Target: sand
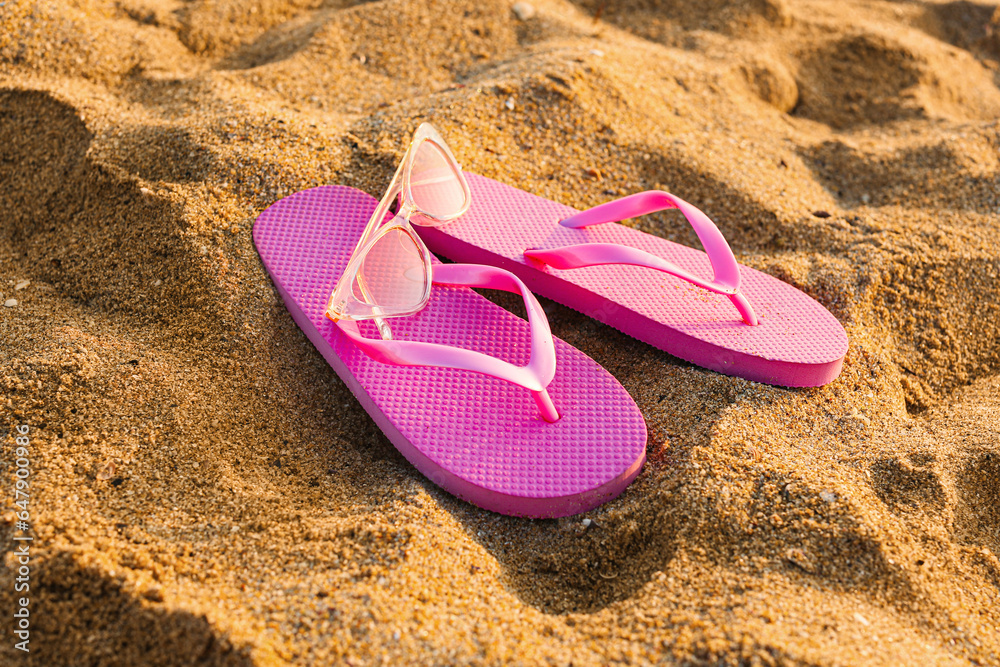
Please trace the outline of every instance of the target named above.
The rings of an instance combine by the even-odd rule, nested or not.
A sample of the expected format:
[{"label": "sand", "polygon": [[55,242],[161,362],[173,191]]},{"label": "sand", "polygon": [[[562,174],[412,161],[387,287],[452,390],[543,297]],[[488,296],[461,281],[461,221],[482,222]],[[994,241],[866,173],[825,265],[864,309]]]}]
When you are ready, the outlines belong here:
[{"label": "sand", "polygon": [[[520,20],[507,0],[253,0],[8,0],[0,5],[0,304],[0,351],[1,508],[0,663],[33,665],[531,665],[670,664],[703,665],[997,665],[1000,661],[1000,17],[996,2],[760,0],[531,0],[534,16]],[[852,341],[842,376],[825,388],[790,391],[704,371],[545,300],[553,332],[601,362],[630,391],[649,423],[648,464],[624,495],[583,517],[531,521],[484,512],[437,489],[399,455],[291,320],[259,260],[250,237],[254,218],[273,201],[304,188],[336,182],[381,195],[413,129],[425,119],[440,128],[465,168],[579,208],[648,188],[664,188],[698,205],[717,221],[740,261],[790,282],[825,304],[843,323]],[[31,653],[14,649],[15,575],[15,428],[30,426]],[[698,241],[674,212],[627,223],[686,244]],[[513,309],[517,298],[490,296]]]}]

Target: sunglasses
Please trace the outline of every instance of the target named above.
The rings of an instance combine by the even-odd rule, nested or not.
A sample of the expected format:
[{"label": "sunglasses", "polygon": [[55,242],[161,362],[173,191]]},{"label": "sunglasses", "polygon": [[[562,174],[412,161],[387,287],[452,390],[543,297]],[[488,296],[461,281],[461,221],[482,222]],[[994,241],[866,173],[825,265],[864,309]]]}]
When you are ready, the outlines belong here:
[{"label": "sunglasses", "polygon": [[[382,339],[391,341],[392,333],[384,318],[407,316],[420,311],[429,301],[432,281],[431,254],[411,225],[437,226],[458,218],[469,209],[471,194],[468,184],[450,149],[432,125],[423,122],[418,128],[389,186],[368,222],[343,274],[335,286],[325,313],[330,320],[374,320]],[[385,220],[397,196],[399,204],[394,216]]]}]

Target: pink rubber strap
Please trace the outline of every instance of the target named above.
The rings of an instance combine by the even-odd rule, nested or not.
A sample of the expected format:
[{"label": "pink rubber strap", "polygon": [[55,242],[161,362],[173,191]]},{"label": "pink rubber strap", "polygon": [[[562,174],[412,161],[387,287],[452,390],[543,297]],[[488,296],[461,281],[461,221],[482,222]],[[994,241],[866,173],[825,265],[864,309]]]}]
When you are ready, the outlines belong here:
[{"label": "pink rubber strap", "polygon": [[507,381],[530,390],[544,418],[548,422],[558,421],[559,415],[546,389],[555,375],[556,363],[553,339],[546,316],[537,300],[520,279],[506,270],[475,264],[437,264],[432,267],[434,284],[445,285],[489,288],[521,293],[526,307],[531,335],[530,357],[526,366],[515,366],[505,361],[471,350],[426,342],[371,339],[363,337],[356,321],[340,320],[335,323],[367,355],[382,363],[406,366],[433,366],[478,372]]},{"label": "pink rubber strap", "polygon": [[560,221],[561,226],[578,228],[635,217],[667,209],[678,208],[693,227],[705,249],[715,275],[712,281],[706,281],[668,261],[639,249],[611,244],[582,244],[543,250],[527,250],[523,255],[560,269],[568,269],[607,264],[625,264],[648,267],[670,274],[710,291],[728,296],[746,323],[753,326],[758,324],[758,319],[750,303],[740,291],[740,275],[739,266],[729,245],[715,224],[699,209],[675,196],[663,191],[646,191],[597,206]]}]

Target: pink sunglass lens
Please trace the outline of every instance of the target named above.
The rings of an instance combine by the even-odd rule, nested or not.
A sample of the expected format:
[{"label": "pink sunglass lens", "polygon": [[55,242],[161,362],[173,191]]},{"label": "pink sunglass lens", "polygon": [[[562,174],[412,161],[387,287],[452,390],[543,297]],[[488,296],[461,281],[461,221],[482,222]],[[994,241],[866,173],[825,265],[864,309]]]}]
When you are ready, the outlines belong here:
[{"label": "pink sunglass lens", "polygon": [[462,210],[466,202],[466,194],[455,167],[437,145],[429,141],[422,141],[415,152],[410,178],[411,192],[414,202],[420,210],[435,216],[445,217],[455,215]]},{"label": "pink sunglass lens", "polygon": [[418,306],[426,293],[426,280],[424,264],[420,250],[410,235],[400,229],[392,229],[379,238],[366,254],[354,286],[355,296],[360,300],[383,309],[388,313],[408,310]]}]

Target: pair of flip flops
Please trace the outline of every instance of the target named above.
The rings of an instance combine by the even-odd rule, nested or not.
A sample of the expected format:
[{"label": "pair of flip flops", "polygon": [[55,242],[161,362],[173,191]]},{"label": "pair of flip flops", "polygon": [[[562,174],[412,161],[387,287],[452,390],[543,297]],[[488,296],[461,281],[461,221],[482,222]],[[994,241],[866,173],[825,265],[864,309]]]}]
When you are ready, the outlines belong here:
[{"label": "pair of flip flops", "polygon": [[[257,250],[294,319],[401,453],[430,480],[460,498],[499,513],[542,518],[565,516],[589,510],[619,495],[638,474],[645,460],[646,427],[638,407],[617,380],[585,354],[551,335],[531,291],[551,298],[678,357],[722,373],[790,387],[823,385],[839,375],[848,342],[841,324],[817,301],[774,277],[738,264],[715,225],[698,209],[664,192],[641,193],[582,212],[481,176],[461,174],[465,200],[459,216],[451,220],[423,219],[416,232],[430,250],[463,264],[442,265],[433,258],[425,259],[428,281],[420,308],[392,319],[391,333],[384,326],[390,309],[371,306],[365,315],[353,320],[346,305],[330,297],[339,280],[365,270],[387,251],[372,248],[394,223],[392,252],[404,256],[411,243],[407,222],[387,209],[386,201],[417,192],[418,185],[401,177],[381,203],[364,192],[342,186],[324,186],[303,191],[276,202],[258,217],[253,232]],[[708,254],[622,226],[615,221],[666,208],[679,208],[697,232]],[[527,323],[472,291],[470,285],[521,291],[531,320]],[[377,300],[355,282],[346,295],[366,307]]]}]

